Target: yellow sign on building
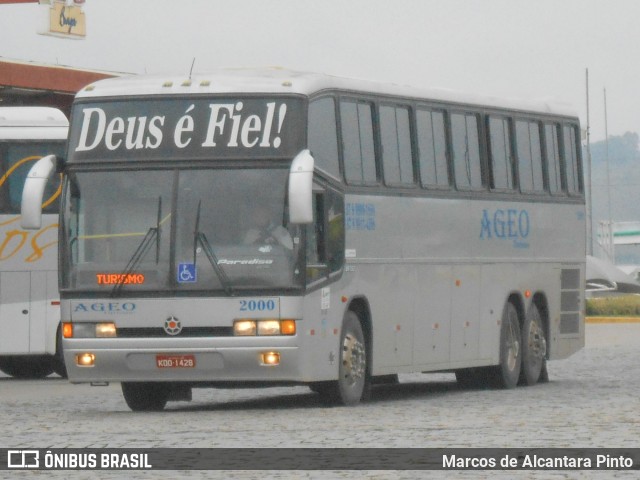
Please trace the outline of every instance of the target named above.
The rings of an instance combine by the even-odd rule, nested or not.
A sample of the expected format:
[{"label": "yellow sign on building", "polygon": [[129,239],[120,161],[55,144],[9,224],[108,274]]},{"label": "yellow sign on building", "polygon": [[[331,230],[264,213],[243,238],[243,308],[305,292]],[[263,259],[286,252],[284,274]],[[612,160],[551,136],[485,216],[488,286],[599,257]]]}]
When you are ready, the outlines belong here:
[{"label": "yellow sign on building", "polygon": [[49,31],[52,33],[78,37],[82,37],[86,36],[86,24],[85,15],[81,8],[77,6],[68,6],[64,3],[55,1],[50,11]]}]

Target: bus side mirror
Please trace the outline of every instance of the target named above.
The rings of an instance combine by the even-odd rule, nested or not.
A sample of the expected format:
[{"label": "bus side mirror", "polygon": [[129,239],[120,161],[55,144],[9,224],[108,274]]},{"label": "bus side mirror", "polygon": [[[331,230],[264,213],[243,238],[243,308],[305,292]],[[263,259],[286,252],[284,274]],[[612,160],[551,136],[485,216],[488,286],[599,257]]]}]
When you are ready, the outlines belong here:
[{"label": "bus side mirror", "polygon": [[51,176],[59,167],[59,163],[56,155],[49,155],[38,160],[30,170],[25,181],[22,195],[21,210],[21,226],[25,229],[40,229],[42,221],[42,205],[45,188],[48,181]]},{"label": "bus side mirror", "polygon": [[314,159],[309,150],[304,149],[294,159],[290,168],[288,193],[289,205],[289,221],[293,224],[309,224],[313,222],[312,186],[314,164]]}]

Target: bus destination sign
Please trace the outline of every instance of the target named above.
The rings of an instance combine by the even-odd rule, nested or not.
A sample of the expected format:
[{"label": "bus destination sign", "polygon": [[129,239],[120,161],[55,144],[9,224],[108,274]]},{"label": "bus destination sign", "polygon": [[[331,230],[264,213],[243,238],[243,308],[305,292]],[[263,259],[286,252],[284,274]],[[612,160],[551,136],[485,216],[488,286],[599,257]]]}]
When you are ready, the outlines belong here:
[{"label": "bus destination sign", "polygon": [[302,146],[302,109],[300,100],[288,98],[260,99],[253,98],[221,99],[152,99],[124,101],[106,101],[102,103],[79,103],[74,108],[74,116],[77,120],[73,123],[70,135],[70,162],[117,160],[195,159],[286,156],[293,156]]}]

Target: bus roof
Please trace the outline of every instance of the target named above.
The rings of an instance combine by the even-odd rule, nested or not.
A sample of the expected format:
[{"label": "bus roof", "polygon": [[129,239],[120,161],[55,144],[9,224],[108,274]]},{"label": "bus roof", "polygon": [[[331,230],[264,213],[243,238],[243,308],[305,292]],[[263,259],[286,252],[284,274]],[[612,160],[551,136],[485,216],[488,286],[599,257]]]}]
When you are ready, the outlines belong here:
[{"label": "bus roof", "polygon": [[420,99],[464,105],[469,105],[577,117],[575,110],[566,104],[547,100],[534,101],[465,94],[446,89],[420,88],[388,83],[382,83],[315,73],[307,73],[272,67],[257,69],[221,69],[208,74],[201,74],[191,76],[132,76],[106,79],[94,83],[79,92],[75,98],[123,96],[221,94],[295,94],[310,96],[325,91],[336,90]]},{"label": "bus roof", "polygon": [[0,107],[0,127],[68,127],[68,121],[63,112],[55,108],[49,107],[40,107],[22,106],[20,107]]},{"label": "bus roof", "polygon": [[65,140],[67,136],[69,123],[67,118],[62,111],[51,107],[42,107],[21,106],[17,107],[0,107],[0,140]]}]

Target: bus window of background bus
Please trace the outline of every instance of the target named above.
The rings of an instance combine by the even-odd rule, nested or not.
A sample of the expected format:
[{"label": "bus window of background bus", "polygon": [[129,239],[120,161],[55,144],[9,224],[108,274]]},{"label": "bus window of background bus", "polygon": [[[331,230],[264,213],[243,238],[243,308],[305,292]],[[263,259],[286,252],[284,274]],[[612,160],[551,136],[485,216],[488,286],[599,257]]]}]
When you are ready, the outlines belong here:
[{"label": "bus window of background bus", "polygon": [[563,140],[565,167],[565,172],[568,190],[569,194],[578,194],[582,192],[582,187],[580,179],[580,171],[578,163],[578,154],[577,149],[578,143],[577,128],[573,125],[565,125],[563,128]]},{"label": "bus window of background bus", "polygon": [[414,186],[413,158],[411,144],[411,136],[409,118],[409,109],[405,107],[395,107],[382,105],[380,109],[380,130],[382,149],[383,170],[385,183],[391,186]]},{"label": "bus window of background bus", "polygon": [[348,183],[355,185],[369,185],[377,183],[377,177],[372,118],[372,105],[366,102],[359,102],[343,99],[340,103],[340,108],[345,176]]},{"label": "bus window of background bus", "polygon": [[[31,143],[7,143],[5,148],[0,143],[0,155],[3,161],[1,166],[3,175],[9,174],[1,184],[4,208],[4,213],[20,214],[20,207],[24,182],[29,171],[36,161],[45,155],[54,154],[59,156],[63,154],[64,146],[63,142],[49,143]],[[59,205],[59,191],[61,183],[60,176],[55,175],[48,181],[43,198],[44,205],[43,213],[58,213]]]},{"label": "bus window of background bus", "polygon": [[423,187],[449,187],[450,183],[447,162],[445,127],[445,118],[443,112],[418,109],[416,114],[417,122],[417,129],[421,183]]},{"label": "bus window of background bus", "polygon": [[465,190],[482,188],[482,180],[479,139],[477,114],[461,114],[455,113],[451,115],[451,127],[453,150],[453,157],[455,181],[458,188]]},{"label": "bus window of background bus", "polygon": [[514,190],[514,172],[510,122],[508,118],[490,116],[488,124],[489,128],[489,137],[491,176],[491,188],[498,190]]},{"label": "bus window of background bus", "polygon": [[324,171],[339,179],[341,178],[339,164],[336,119],[334,98],[326,97],[311,102],[309,106],[308,135],[308,145],[315,161],[315,166]]},{"label": "bus window of background bus", "polygon": [[520,186],[521,191],[527,193],[539,193],[544,192],[544,187],[539,126],[537,122],[518,120],[516,123],[516,134],[518,165],[518,169]]}]

